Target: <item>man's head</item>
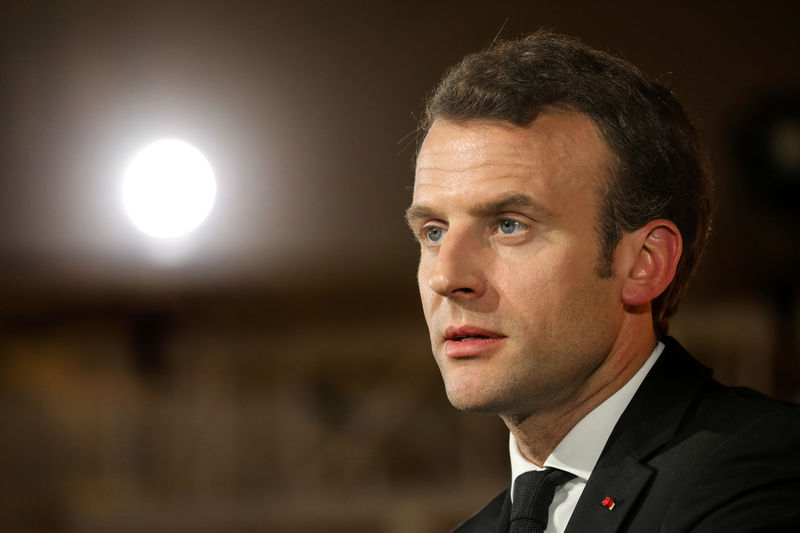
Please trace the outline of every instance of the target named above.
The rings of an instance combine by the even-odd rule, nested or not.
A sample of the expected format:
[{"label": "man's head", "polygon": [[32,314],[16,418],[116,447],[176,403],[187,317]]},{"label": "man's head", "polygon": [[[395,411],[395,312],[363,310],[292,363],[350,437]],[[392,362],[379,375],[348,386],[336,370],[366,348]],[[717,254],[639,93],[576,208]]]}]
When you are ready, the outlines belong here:
[{"label": "man's head", "polygon": [[677,226],[683,241],[683,250],[673,282],[652,303],[653,324],[657,335],[666,334],[669,318],[676,310],[705,245],[710,226],[712,184],[706,168],[706,161],[693,128],[680,104],[666,88],[649,80],[637,69],[624,61],[587,47],[578,41],[561,35],[538,33],[521,40],[501,42],[484,51],[468,56],[447,73],[429,100],[421,130],[427,133],[436,121],[459,123],[480,121],[524,127],[530,125],[541,113],[551,110],[567,110],[587,115],[597,128],[610,152],[609,175],[599,188],[600,202],[596,223],[600,253],[597,265],[598,276],[609,277],[612,273],[614,252],[623,234],[637,229],[656,219],[667,219]]},{"label": "man's head", "polygon": [[622,386],[652,349],[656,334],[663,333],[705,242],[709,220],[710,188],[694,132],[679,105],[666,89],[647,81],[634,67],[561,36],[538,34],[520,41],[501,43],[484,52],[470,56],[448,72],[430,100],[423,127],[426,135],[418,153],[413,202],[407,213],[409,224],[422,246],[418,274],[422,302],[434,352],[451,402],[458,408],[498,413],[510,420],[525,419],[534,413],[578,412]]}]

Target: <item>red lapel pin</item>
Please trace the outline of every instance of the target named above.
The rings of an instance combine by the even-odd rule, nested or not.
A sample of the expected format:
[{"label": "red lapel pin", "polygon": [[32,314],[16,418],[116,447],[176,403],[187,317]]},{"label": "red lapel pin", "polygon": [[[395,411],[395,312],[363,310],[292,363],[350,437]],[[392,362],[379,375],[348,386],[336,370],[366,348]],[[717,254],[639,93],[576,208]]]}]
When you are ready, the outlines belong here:
[{"label": "red lapel pin", "polygon": [[602,505],[610,510],[613,510],[615,503],[613,499],[609,497],[605,497],[603,501],[602,500]]}]

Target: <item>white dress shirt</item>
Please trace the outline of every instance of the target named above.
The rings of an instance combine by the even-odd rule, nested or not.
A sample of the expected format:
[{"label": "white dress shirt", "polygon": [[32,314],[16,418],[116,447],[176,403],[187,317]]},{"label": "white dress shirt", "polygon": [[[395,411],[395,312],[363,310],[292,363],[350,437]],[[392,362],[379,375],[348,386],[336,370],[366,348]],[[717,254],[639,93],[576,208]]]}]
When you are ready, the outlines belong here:
[{"label": "white dress shirt", "polygon": [[[659,342],[645,363],[627,383],[578,422],[560,442],[544,462],[544,467],[552,467],[574,474],[576,477],[557,488],[550,509],[546,533],[563,533],[590,476],[611,433],[618,420],[650,370],[664,349],[664,344]],[[511,497],[513,501],[513,481],[524,472],[543,469],[525,459],[519,451],[515,437],[510,435],[509,448],[512,477],[512,486]]]}]

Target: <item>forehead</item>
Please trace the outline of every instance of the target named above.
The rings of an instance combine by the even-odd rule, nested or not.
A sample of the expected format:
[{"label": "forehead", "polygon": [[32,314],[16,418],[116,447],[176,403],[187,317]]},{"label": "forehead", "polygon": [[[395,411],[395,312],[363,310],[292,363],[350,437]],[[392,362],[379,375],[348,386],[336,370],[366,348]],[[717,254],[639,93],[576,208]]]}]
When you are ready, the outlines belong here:
[{"label": "forehead", "polygon": [[502,123],[482,121],[453,122],[438,120],[432,126],[421,147],[417,161],[414,194],[416,203],[421,195],[464,192],[472,188],[480,189],[472,192],[480,194],[505,193],[505,189],[524,189],[541,200],[564,201],[581,190],[596,191],[602,180],[608,179],[610,154],[595,125],[587,115],[569,111],[550,111],[542,113],[529,127],[518,127]]}]

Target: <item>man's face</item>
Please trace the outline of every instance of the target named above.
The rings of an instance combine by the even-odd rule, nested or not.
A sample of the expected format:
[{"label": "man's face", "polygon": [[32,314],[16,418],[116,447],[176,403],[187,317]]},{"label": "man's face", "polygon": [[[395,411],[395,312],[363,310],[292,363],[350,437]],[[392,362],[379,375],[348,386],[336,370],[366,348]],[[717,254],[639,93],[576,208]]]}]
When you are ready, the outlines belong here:
[{"label": "man's face", "polygon": [[623,313],[618,276],[603,280],[595,274],[599,248],[597,227],[599,191],[610,170],[609,153],[592,121],[584,115],[568,112],[546,112],[525,128],[480,121],[457,123],[436,121],[425,139],[418,156],[412,207],[408,211],[409,224],[422,245],[418,279],[424,313],[428,324],[433,352],[441,371],[449,399],[458,408],[523,418],[539,410],[551,410],[581,397],[584,388],[615,344]]}]

